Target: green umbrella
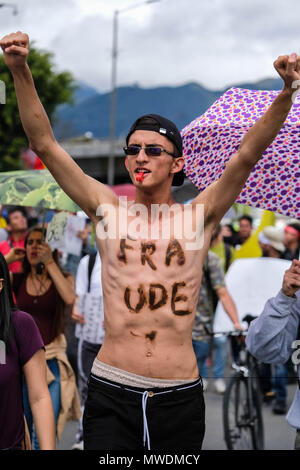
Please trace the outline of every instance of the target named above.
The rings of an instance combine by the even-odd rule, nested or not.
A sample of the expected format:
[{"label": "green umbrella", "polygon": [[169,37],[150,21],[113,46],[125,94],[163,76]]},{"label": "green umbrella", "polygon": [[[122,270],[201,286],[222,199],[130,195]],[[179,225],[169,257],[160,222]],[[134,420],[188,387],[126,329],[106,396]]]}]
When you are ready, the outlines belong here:
[{"label": "green umbrella", "polygon": [[72,201],[63,191],[54,179],[48,170],[28,170],[24,171],[13,171],[0,173],[0,204],[5,205],[16,205],[40,208],[45,209],[70,211],[74,213],[80,210],[79,206]]}]

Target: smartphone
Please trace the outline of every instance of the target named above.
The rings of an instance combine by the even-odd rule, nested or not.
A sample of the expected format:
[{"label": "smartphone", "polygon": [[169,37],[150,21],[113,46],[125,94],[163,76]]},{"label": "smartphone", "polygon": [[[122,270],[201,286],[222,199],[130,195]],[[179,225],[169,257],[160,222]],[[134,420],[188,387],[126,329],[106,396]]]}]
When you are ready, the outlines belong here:
[{"label": "smartphone", "polygon": [[38,264],[37,262],[36,269],[36,273],[38,274],[42,274],[44,267],[44,263],[40,262]]}]

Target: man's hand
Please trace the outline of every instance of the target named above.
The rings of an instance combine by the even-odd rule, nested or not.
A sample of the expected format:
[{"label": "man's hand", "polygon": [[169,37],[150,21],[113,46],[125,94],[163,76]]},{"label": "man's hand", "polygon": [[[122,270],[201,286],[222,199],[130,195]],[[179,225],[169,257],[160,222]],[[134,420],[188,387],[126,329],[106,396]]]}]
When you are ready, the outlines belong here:
[{"label": "man's hand", "polygon": [[76,322],[83,325],[86,323],[84,316],[80,313],[77,306],[77,302],[75,302],[75,303],[72,310],[72,319]]},{"label": "man's hand", "polygon": [[289,269],[285,271],[284,279],[283,281],[282,290],[285,295],[290,297],[294,297],[295,293],[300,289],[300,261],[294,259]]},{"label": "man's hand", "polygon": [[277,60],[273,63],[276,70],[283,80],[284,82],[284,89],[289,91],[291,93],[295,92],[295,87],[291,88],[293,83],[298,80],[300,81],[300,57],[295,52],[289,55],[279,56]]},{"label": "man's hand", "polygon": [[0,45],[4,53],[4,57],[5,63],[10,70],[14,70],[26,66],[27,58],[29,50],[29,39],[28,35],[18,31],[18,32],[7,35],[2,38],[0,42]]},{"label": "man's hand", "polygon": [[88,236],[90,232],[90,230],[88,226],[83,230],[79,230],[77,233],[77,237],[80,238],[81,238],[82,241],[84,246],[86,246],[88,240]]},{"label": "man's hand", "polygon": [[21,247],[12,247],[5,257],[5,259],[8,265],[9,264],[18,261],[23,261],[23,260],[25,256],[25,249]]},{"label": "man's hand", "polygon": [[234,324],[233,322],[234,329],[237,331],[244,331],[245,329],[239,322],[235,322]]}]

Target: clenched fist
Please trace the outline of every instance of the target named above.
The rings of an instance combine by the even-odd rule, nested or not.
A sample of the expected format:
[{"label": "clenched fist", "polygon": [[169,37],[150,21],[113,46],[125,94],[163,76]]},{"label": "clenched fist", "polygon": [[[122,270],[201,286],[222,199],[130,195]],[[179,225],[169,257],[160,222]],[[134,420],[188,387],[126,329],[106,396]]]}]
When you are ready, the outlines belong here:
[{"label": "clenched fist", "polygon": [[[295,81],[300,80],[300,57],[295,52],[289,55],[279,56],[277,60],[273,63],[276,70],[283,80],[285,88],[291,92],[292,92],[292,85]],[[299,83],[296,84],[299,85]]]},{"label": "clenched fist", "polygon": [[300,261],[294,259],[290,267],[285,273],[282,288],[283,293],[288,296],[293,297],[297,291],[298,290],[300,289]]},{"label": "clenched fist", "polygon": [[13,70],[25,66],[29,50],[29,39],[28,35],[18,31],[18,32],[7,35],[2,38],[0,42],[0,45],[4,53],[4,59],[6,64],[10,70]]}]

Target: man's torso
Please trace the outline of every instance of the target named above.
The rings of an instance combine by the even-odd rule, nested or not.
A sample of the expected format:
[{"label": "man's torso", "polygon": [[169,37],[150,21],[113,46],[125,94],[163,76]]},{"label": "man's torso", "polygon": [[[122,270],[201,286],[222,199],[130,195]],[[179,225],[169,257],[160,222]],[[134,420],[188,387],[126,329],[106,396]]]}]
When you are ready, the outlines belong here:
[{"label": "man's torso", "polygon": [[[128,230],[126,238],[120,238],[118,230],[116,238],[97,239],[102,263],[102,280],[106,336],[98,357],[100,361],[133,373],[150,377],[169,379],[192,379],[198,377],[198,369],[192,345],[192,334],[195,312],[201,280],[202,266],[209,244],[211,229],[204,231],[204,244],[196,249],[186,249],[191,240],[183,232],[181,237],[177,237],[171,222],[170,236],[164,239],[160,228],[158,237],[147,238],[135,236]],[[128,216],[128,223],[133,219]]]}]

